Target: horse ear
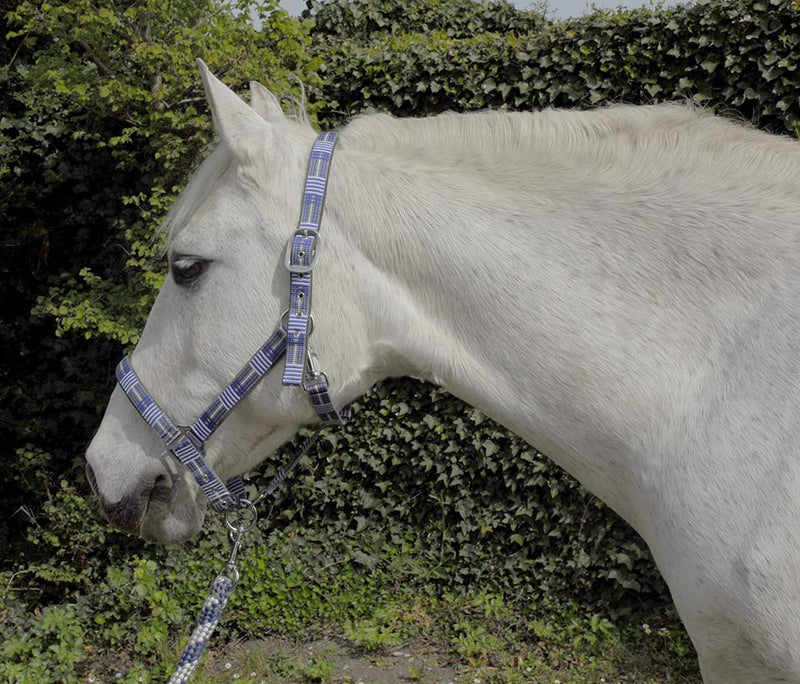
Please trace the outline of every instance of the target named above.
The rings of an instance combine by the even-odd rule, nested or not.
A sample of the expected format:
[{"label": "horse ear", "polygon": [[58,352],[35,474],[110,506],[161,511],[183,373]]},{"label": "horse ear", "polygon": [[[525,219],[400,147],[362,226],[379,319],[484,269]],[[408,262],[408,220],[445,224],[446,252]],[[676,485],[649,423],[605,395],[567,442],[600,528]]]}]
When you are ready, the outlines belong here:
[{"label": "horse ear", "polygon": [[206,98],[211,108],[215,129],[219,138],[224,141],[231,141],[246,135],[263,134],[266,124],[261,117],[229,88],[212,74],[204,62],[199,59],[197,61],[204,85]]},{"label": "horse ear", "polygon": [[266,88],[261,84],[255,81],[250,81],[250,106],[263,118],[269,120],[270,118],[279,117],[283,118],[284,114],[277,98]]}]

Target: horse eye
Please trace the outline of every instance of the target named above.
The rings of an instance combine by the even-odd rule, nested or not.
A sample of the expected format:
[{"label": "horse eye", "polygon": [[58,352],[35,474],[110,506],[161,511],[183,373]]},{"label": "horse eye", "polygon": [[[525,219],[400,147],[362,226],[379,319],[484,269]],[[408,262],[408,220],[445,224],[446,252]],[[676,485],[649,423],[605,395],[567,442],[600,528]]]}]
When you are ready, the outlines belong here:
[{"label": "horse eye", "polygon": [[171,271],[173,278],[178,285],[187,285],[195,282],[205,270],[209,261],[192,257],[181,257],[172,261],[171,266]]}]

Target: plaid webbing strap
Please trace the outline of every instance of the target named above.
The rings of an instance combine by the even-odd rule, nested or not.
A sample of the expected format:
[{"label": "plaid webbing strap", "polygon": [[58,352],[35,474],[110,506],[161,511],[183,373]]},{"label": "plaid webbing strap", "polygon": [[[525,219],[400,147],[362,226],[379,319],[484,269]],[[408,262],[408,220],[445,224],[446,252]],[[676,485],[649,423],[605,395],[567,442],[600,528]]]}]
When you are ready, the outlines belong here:
[{"label": "plaid webbing strap", "polygon": [[290,299],[286,361],[282,384],[289,386],[299,386],[303,383],[304,370],[306,366],[312,291],[312,273],[317,261],[320,244],[319,232],[327,184],[335,143],[338,136],[337,132],[324,132],[319,134],[312,148],[309,162],[299,223],[287,249],[286,266],[290,273]]},{"label": "plaid webbing strap", "polygon": [[176,425],[151,396],[135,372],[131,364],[130,356],[126,356],[117,366],[116,373],[119,384],[141,416],[155,431],[181,463],[188,468],[216,510],[224,510],[235,507],[245,494],[241,477],[230,478],[227,488],[205,460],[205,443],[238,403],[249,393],[282,355],[286,349],[286,328],[279,327],[205,411],[195,423],[187,428]]},{"label": "plaid webbing strap", "polygon": [[322,375],[318,375],[311,383],[305,386],[317,413],[322,423],[328,425],[343,425],[348,422],[351,416],[351,407],[348,405],[339,410],[335,408],[331,399],[326,376]]}]

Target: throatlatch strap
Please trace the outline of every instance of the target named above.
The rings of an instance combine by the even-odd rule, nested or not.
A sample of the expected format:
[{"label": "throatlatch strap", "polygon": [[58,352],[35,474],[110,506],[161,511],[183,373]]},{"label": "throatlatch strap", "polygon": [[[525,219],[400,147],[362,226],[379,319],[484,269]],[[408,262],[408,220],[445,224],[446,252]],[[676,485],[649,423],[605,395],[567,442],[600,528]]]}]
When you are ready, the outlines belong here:
[{"label": "throatlatch strap", "polygon": [[319,231],[328,179],[335,143],[338,136],[337,132],[322,132],[317,138],[312,148],[307,173],[300,219],[287,255],[286,264],[290,272],[290,300],[286,364],[283,377],[283,384],[289,386],[301,386],[303,379],[309,330],[312,288],[312,272],[315,265],[319,248]]},{"label": "throatlatch strap", "polygon": [[333,404],[329,391],[327,380],[322,376],[319,380],[307,385],[306,388],[311,398],[317,413],[322,423],[326,425],[343,425],[349,421],[352,412],[350,406],[348,405],[337,411]]}]

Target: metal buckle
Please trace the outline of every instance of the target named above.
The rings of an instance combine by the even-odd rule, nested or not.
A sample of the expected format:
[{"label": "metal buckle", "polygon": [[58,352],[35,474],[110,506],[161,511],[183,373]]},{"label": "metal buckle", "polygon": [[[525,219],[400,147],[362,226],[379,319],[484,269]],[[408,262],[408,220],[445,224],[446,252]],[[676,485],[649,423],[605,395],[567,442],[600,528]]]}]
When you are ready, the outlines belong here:
[{"label": "metal buckle", "polygon": [[[319,247],[321,243],[320,233],[316,229],[308,228],[297,228],[288,242],[285,257],[285,266],[290,273],[300,275],[304,275],[312,271],[316,266],[319,256]],[[298,236],[305,237],[312,237],[313,239],[310,249],[312,250],[310,263],[307,265],[300,265],[292,264],[292,250],[295,240]]]},{"label": "metal buckle", "polygon": [[253,503],[246,499],[240,499],[238,508],[227,511],[224,516],[224,521],[229,531],[229,536],[232,542],[236,536],[249,532],[255,525],[258,519],[258,511]]},{"label": "metal buckle", "polygon": [[319,372],[304,374],[302,383],[302,387],[306,392],[310,391],[310,386],[316,383],[320,378],[324,379],[326,386],[330,383],[326,373],[322,371]]}]

